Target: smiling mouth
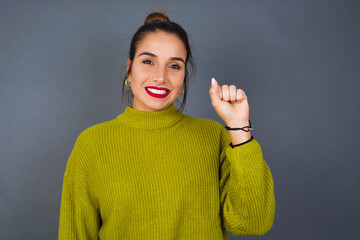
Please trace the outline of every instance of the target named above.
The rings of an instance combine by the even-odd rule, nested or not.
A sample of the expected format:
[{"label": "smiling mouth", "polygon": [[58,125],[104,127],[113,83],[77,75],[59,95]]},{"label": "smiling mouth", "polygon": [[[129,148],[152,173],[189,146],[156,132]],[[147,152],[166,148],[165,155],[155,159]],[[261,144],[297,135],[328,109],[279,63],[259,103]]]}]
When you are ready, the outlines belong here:
[{"label": "smiling mouth", "polygon": [[160,98],[164,98],[169,95],[170,91],[171,90],[158,89],[147,87],[145,89],[148,94],[153,97]]}]

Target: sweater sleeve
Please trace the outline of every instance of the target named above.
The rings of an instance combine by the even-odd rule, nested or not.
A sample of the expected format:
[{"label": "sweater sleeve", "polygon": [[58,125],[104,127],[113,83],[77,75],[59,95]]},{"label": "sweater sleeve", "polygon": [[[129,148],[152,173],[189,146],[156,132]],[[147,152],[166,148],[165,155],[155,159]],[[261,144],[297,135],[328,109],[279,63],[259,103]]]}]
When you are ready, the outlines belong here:
[{"label": "sweater sleeve", "polygon": [[228,132],[224,129],[222,132],[222,150],[220,156],[220,185],[221,207],[222,218],[225,226],[234,236],[247,235],[262,235],[268,232],[273,224],[275,212],[275,207],[274,186],[271,172],[263,158],[261,148],[258,142],[253,138],[248,142],[242,145],[232,148],[230,144],[231,140]]},{"label": "sweater sleeve", "polygon": [[60,210],[59,225],[58,240],[64,240],[87,239],[89,240],[98,239],[98,232],[101,220],[100,215],[91,197],[90,188],[88,185],[89,173],[88,167],[90,154],[89,147],[84,142],[83,136],[80,135],[77,140],[68,160],[64,176],[63,183],[61,203]]}]

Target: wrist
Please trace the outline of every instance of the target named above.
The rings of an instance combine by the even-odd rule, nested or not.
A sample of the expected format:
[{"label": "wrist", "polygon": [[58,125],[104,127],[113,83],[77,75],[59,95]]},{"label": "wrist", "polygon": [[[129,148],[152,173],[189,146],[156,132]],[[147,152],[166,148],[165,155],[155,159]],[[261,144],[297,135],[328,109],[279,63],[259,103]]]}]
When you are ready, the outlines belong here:
[{"label": "wrist", "polygon": [[250,124],[249,120],[243,120],[241,121],[236,121],[226,122],[226,124],[228,127],[235,128],[242,128],[240,127],[250,126]]},{"label": "wrist", "polygon": [[235,145],[248,141],[251,137],[251,133],[250,132],[240,131],[229,131],[229,133],[231,140],[232,144]]},{"label": "wrist", "polygon": [[253,130],[253,127],[250,120],[246,121],[248,122],[242,121],[230,122],[225,126],[229,131],[229,132],[231,139],[233,145],[241,144],[242,143],[250,140],[251,139],[251,135],[250,130]]}]

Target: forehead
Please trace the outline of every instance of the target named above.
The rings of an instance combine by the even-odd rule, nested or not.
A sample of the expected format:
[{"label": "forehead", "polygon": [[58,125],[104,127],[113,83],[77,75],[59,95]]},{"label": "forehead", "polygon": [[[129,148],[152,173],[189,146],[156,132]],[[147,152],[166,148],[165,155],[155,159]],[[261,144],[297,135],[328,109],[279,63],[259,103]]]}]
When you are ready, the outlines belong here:
[{"label": "forehead", "polygon": [[187,53],[184,43],[174,34],[168,33],[161,31],[156,31],[158,32],[149,33],[140,41],[137,47],[137,51],[136,55],[142,52],[150,52],[160,56],[181,57],[185,58]]}]

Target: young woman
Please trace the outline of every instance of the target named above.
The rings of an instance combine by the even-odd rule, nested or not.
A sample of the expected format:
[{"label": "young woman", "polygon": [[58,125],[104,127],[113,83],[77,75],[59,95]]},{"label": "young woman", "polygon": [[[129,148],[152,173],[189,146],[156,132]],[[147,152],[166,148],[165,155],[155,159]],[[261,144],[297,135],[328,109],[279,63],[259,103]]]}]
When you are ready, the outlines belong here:
[{"label": "young woman", "polygon": [[162,13],[151,13],[134,35],[131,44],[126,76],[124,80],[123,89],[127,87],[133,95],[132,106],[127,106],[124,112],[112,120],[89,127],[78,136],[73,150],[68,160],[64,177],[59,226],[59,239],[190,239],[228,239],[225,228],[235,235],[263,235],[272,227],[275,211],[274,189],[272,175],[262,155],[261,147],[250,133],[252,127],[249,118],[249,106],[245,92],[233,86],[220,85],[213,79],[209,90],[212,106],[226,124],[226,128],[214,120],[197,118],[186,115],[175,108],[174,101],[183,94],[183,107],[186,101],[188,82],[188,65],[192,63],[192,56],[186,32]]}]

